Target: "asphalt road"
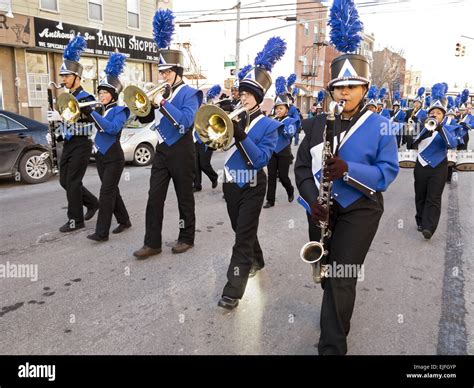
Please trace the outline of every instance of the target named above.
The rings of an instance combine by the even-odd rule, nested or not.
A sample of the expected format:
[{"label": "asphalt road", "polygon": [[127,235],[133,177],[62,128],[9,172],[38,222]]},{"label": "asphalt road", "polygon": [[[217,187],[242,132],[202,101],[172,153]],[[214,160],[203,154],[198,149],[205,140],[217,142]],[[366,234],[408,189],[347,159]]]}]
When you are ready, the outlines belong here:
[{"label": "asphalt road", "polygon": [[[234,238],[220,188],[213,190],[204,176],[203,192],[196,193],[197,234],[195,247],[183,255],[172,255],[169,246],[178,236],[178,217],[176,197],[171,185],[166,203],[163,235],[164,249],[162,254],[145,261],[136,261],[131,253],[143,243],[146,204],[150,169],[127,166],[120,185],[123,197],[130,214],[133,227],[120,235],[111,235],[108,243],[94,243],[85,237],[94,230],[96,218],[86,223],[86,229],[70,234],[61,234],[58,229],[66,220],[66,197],[56,178],[39,185],[23,185],[8,180],[0,182],[0,264],[37,264],[38,278],[0,278],[0,354],[317,354],[316,344],[319,336],[319,319],[322,290],[312,282],[310,267],[299,259],[299,250],[307,240],[307,227],[304,211],[296,202],[288,204],[283,188],[278,186],[276,207],[261,210],[259,236],[267,265],[256,277],[250,280],[244,297],[236,311],[228,312],[216,306],[224,284]],[[377,234],[366,260],[364,279],[358,283],[358,293],[349,338],[349,354],[474,354],[474,300],[474,222],[472,202],[474,174],[460,173],[457,180],[445,188],[441,219],[437,232],[430,241],[425,241],[416,230],[414,218],[413,170],[402,170],[385,195],[385,211]],[[91,163],[84,180],[84,185],[97,194],[99,190],[99,181],[95,165]],[[213,164],[216,169],[223,167],[223,154],[214,154]]]}]

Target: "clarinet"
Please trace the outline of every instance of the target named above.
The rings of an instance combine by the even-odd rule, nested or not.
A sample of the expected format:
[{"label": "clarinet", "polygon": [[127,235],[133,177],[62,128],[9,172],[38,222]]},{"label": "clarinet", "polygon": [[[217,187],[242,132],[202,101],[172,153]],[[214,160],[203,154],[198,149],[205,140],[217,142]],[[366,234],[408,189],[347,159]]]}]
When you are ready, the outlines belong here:
[{"label": "clarinet", "polygon": [[[59,171],[57,156],[57,148],[55,130],[55,123],[50,121],[48,130],[51,137],[51,149],[52,171],[53,175],[56,175]],[[52,110],[54,109],[52,89],[49,87],[47,91],[48,95],[48,99],[49,109]],[[50,81],[50,85],[58,89],[64,87],[64,84],[57,85],[56,83]]]},{"label": "clarinet", "polygon": [[331,198],[331,194],[333,182],[325,180],[324,171],[327,160],[333,157],[333,147],[334,131],[335,115],[339,116],[342,112],[344,107],[345,101],[338,102],[330,102],[329,111],[326,118],[326,125],[323,134],[322,167],[320,173],[320,181],[319,194],[317,199],[318,203],[328,210],[326,219],[319,221],[320,235],[320,241],[311,241],[305,244],[301,249],[300,256],[303,261],[312,265],[313,269],[313,279],[315,283],[320,283],[325,271],[324,265],[321,265],[322,258],[329,256],[329,251],[326,249],[328,240],[331,236],[331,231],[329,225],[330,212],[332,203]]}]

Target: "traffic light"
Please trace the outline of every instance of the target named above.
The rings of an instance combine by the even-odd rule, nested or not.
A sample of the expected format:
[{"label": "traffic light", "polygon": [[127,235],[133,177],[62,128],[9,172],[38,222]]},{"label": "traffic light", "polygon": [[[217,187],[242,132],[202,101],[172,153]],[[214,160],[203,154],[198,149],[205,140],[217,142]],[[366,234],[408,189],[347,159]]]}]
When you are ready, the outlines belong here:
[{"label": "traffic light", "polygon": [[461,55],[461,51],[462,47],[461,43],[457,42],[459,43],[456,43],[455,56],[457,56],[457,57]]},{"label": "traffic light", "polygon": [[461,52],[461,54],[459,55],[464,56],[465,54],[465,47],[466,49],[465,45],[462,45]]}]

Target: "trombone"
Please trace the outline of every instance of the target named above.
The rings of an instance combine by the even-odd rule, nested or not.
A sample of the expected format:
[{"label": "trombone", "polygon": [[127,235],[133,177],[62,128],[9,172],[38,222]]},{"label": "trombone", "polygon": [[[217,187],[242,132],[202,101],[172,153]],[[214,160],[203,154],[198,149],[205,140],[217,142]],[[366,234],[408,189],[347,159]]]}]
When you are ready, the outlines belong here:
[{"label": "trombone", "polygon": [[103,108],[103,104],[96,101],[94,101],[79,103],[75,97],[69,93],[66,92],[61,94],[58,98],[57,102],[58,110],[60,114],[64,121],[68,124],[74,124],[80,119],[81,115],[80,109],[84,107],[89,106],[94,109],[97,108]]},{"label": "trombone", "polygon": [[245,128],[247,129],[250,124],[250,115],[247,109],[241,106],[237,106],[235,110],[229,114],[217,105],[210,104],[208,105],[203,105],[197,112],[195,116],[195,129],[201,141],[209,147],[218,151],[227,151],[232,145],[234,133],[233,120],[238,122],[243,119],[239,116],[245,112],[245,117],[246,123]]},{"label": "trombone", "polygon": [[148,115],[151,110],[152,104],[155,104],[155,100],[158,95],[162,95],[164,98],[168,98],[171,94],[172,89],[170,84],[163,82],[149,90],[145,91],[136,86],[132,85],[127,86],[124,91],[124,102],[130,110],[133,115],[140,117],[144,117]]}]

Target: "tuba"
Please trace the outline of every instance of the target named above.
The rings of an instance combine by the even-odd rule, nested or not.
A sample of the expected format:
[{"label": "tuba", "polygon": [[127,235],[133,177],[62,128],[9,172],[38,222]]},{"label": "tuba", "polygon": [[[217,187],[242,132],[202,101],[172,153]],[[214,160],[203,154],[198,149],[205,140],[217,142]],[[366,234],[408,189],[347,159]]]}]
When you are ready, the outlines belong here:
[{"label": "tuba", "polygon": [[124,102],[130,110],[132,114],[140,117],[144,117],[148,115],[151,110],[152,104],[158,105],[155,102],[155,100],[158,95],[162,95],[165,99],[170,96],[172,90],[171,85],[165,82],[163,82],[158,85],[154,87],[147,91],[142,90],[136,86],[130,85],[125,88],[124,93]]},{"label": "tuba", "polygon": [[[331,235],[331,231],[329,227],[329,216],[331,204],[331,194],[333,182],[326,181],[324,177],[324,167],[327,160],[333,157],[333,152],[332,148],[333,142],[335,116],[342,114],[345,101],[337,103],[333,101],[330,103],[326,126],[323,135],[322,164],[320,181],[319,194],[317,199],[318,203],[328,210],[328,215],[326,219],[319,222],[319,227],[321,232],[320,241],[310,241],[303,246],[300,251],[300,257],[303,261],[312,265],[313,269],[313,279],[315,283],[320,283],[321,279],[324,275],[325,269],[321,264],[321,260],[329,254],[326,248],[327,242]],[[328,124],[333,130],[328,136]]]},{"label": "tuba", "polygon": [[207,105],[203,105],[197,112],[195,117],[194,126],[197,133],[202,142],[212,149],[219,151],[226,151],[231,147],[234,133],[233,126],[233,121],[239,121],[242,119],[240,115],[245,112],[246,128],[248,128],[250,121],[250,116],[248,110],[241,106],[237,106],[235,110],[229,114],[225,111],[216,105],[209,104]]},{"label": "tuba", "polygon": [[81,115],[80,109],[84,107],[89,106],[93,108],[102,108],[104,105],[96,101],[94,101],[79,103],[74,96],[69,93],[62,93],[57,100],[58,111],[63,119],[67,124],[74,124],[80,119]]}]

